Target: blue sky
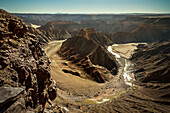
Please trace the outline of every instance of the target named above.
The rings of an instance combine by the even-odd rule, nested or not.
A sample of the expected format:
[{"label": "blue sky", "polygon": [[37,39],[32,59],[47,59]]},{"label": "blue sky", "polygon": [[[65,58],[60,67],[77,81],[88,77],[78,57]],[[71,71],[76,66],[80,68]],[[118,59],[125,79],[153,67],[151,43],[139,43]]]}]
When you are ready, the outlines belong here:
[{"label": "blue sky", "polygon": [[0,0],[0,8],[1,8],[13,13],[59,13],[57,12],[64,13],[170,13],[170,0]]}]

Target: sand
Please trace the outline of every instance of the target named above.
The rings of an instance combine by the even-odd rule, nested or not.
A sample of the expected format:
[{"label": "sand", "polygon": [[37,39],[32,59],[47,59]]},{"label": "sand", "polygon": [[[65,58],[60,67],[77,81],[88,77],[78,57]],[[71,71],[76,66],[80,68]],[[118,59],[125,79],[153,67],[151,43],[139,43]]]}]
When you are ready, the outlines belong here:
[{"label": "sand", "polygon": [[140,44],[147,44],[145,43],[129,43],[125,44],[116,44],[112,45],[112,50],[113,52],[118,54],[122,57],[128,59],[129,59],[134,52],[135,49],[137,49],[137,45]]}]

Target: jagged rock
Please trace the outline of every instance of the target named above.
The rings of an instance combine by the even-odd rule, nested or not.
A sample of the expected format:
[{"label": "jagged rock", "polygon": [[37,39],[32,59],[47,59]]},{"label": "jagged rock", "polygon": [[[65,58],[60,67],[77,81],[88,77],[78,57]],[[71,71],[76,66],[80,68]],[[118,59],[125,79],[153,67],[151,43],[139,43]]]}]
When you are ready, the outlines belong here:
[{"label": "jagged rock", "polygon": [[56,89],[55,87],[49,87],[48,94],[49,94],[49,98],[50,100],[54,100],[56,97],[57,96]]},{"label": "jagged rock", "polygon": [[[50,72],[49,64],[50,64],[49,60],[45,54],[44,50],[43,50],[38,38],[35,35],[28,33],[28,27],[24,24],[22,20],[11,14],[1,9],[0,10],[0,19],[1,17],[0,24],[0,43],[1,41],[0,48],[0,86],[17,87],[22,87],[24,90],[24,96],[26,97],[22,97],[24,100],[23,105],[26,109],[30,107],[33,109],[38,109],[39,105],[40,106],[44,107],[46,102],[50,99],[55,99],[56,95],[56,89],[55,84],[52,83],[52,79],[49,70]],[[22,109],[22,107],[17,107],[21,105],[17,104],[16,103],[16,109]],[[40,112],[42,110],[44,109],[40,109]],[[11,109],[15,108],[15,107],[11,108]]]}]

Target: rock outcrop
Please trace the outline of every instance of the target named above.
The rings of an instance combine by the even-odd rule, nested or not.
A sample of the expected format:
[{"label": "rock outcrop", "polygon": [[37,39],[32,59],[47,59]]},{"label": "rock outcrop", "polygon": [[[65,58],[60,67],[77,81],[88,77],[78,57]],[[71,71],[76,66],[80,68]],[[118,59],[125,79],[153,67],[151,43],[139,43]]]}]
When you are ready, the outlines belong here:
[{"label": "rock outcrop", "polygon": [[[22,110],[19,112],[26,112],[27,109],[33,109],[33,112],[36,108],[37,112],[42,112],[44,109],[47,102],[56,98],[56,89],[55,82],[51,77],[49,72],[50,70],[49,66],[50,62],[41,46],[41,44],[37,37],[35,37],[35,35],[29,33],[28,31],[28,27],[24,24],[22,20],[11,14],[1,9],[0,12],[0,86],[13,87],[22,87],[24,90],[24,92],[20,98],[14,102],[15,104],[12,104],[12,108],[10,107],[11,105],[11,100],[4,104],[9,106],[4,111],[12,112],[12,109],[16,109],[19,108],[16,106],[23,106],[18,110]],[[3,105],[0,109],[4,109]]]},{"label": "rock outcrop", "polygon": [[1,88],[0,86],[0,96],[1,94],[0,99],[0,107],[4,106],[2,105],[8,102],[9,101],[10,101],[15,98],[19,95],[24,91],[24,89],[19,87],[6,87],[2,86]]},{"label": "rock outcrop", "polygon": [[62,45],[59,52],[58,52],[61,56],[70,61],[73,63],[77,64],[86,74],[87,75],[82,77],[85,78],[87,78],[95,81],[101,83],[108,81],[112,78],[112,74],[111,76],[110,72],[113,68],[117,73],[118,65],[118,64],[113,56],[107,51],[106,46],[112,42],[104,35],[96,32],[94,29],[90,28],[91,29],[83,29],[75,36],[66,40]]}]

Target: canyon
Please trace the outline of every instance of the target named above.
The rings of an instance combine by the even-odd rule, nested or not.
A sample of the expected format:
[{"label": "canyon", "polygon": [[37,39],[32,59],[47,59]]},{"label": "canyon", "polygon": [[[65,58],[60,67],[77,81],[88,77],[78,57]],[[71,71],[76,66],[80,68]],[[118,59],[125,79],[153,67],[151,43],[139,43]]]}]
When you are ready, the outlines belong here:
[{"label": "canyon", "polygon": [[99,15],[67,14],[11,14],[2,9],[0,11],[0,60],[0,96],[0,112],[44,112],[48,113],[57,112],[65,113],[69,112],[72,113],[87,112],[91,113],[98,112],[118,112],[122,113],[127,112],[170,112],[170,86],[169,80],[170,70],[170,15],[166,14],[146,14],[124,14],[120,15],[104,14]]}]

